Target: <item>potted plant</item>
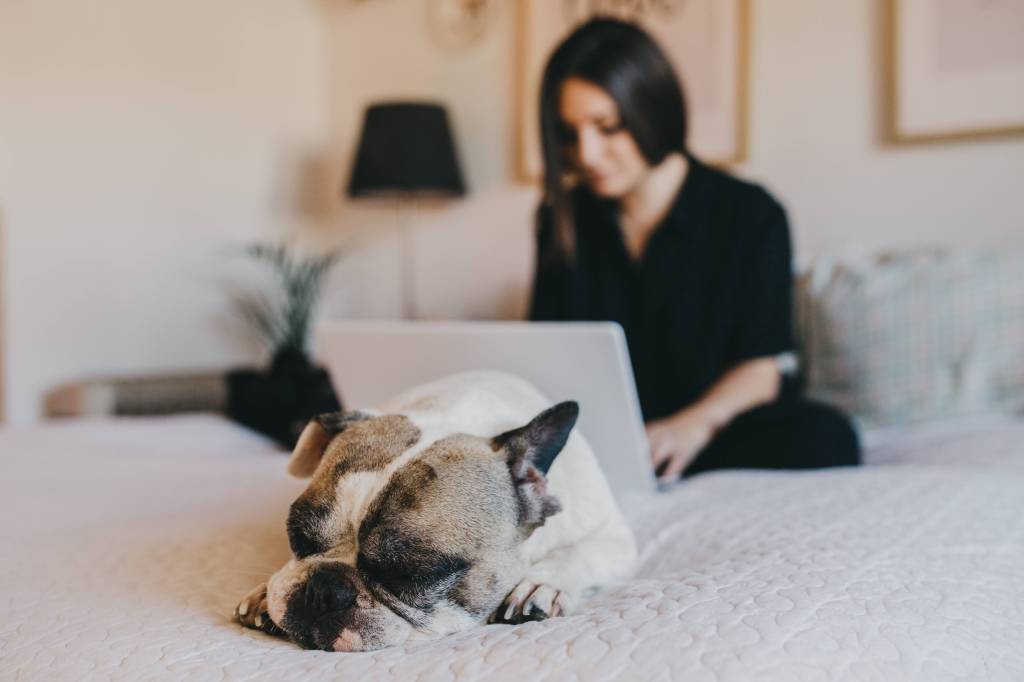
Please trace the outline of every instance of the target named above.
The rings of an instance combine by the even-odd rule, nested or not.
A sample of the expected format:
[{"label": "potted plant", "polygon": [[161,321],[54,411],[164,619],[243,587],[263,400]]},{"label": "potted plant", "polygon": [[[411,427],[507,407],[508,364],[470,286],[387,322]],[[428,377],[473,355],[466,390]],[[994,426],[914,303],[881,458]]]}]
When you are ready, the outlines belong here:
[{"label": "potted plant", "polygon": [[236,305],[243,318],[257,334],[271,354],[270,366],[262,370],[240,369],[229,372],[227,377],[228,397],[227,414],[234,420],[269,436],[291,449],[310,418],[320,413],[341,410],[341,405],[332,387],[327,370],[311,361],[306,349],[313,312],[319,299],[324,278],[339,257],[337,251],[318,256],[298,257],[283,245],[254,244],[245,248],[245,254],[271,269],[280,288],[271,296],[259,291],[236,299]]}]

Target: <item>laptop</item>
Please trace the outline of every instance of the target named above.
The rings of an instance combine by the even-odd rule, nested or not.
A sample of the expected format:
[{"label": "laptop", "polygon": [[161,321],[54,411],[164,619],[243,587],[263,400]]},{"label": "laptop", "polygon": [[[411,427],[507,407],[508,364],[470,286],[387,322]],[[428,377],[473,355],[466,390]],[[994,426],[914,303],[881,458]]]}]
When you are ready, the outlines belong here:
[{"label": "laptop", "polygon": [[647,493],[657,489],[624,333],[618,324],[609,322],[585,323],[366,321],[324,321],[313,332],[317,355],[330,372],[333,384],[346,408],[372,407],[412,387],[457,372],[473,370],[499,370],[521,377],[535,386],[553,403],[573,399],[581,405],[577,428],[591,445],[620,506],[635,493]]}]

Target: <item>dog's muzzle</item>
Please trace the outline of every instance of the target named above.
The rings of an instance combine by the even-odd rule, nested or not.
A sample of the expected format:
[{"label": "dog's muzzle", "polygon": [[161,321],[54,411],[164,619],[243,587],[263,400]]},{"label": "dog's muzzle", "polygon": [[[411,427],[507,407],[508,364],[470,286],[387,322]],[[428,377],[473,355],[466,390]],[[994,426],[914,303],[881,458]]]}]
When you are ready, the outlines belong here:
[{"label": "dog's muzzle", "polygon": [[350,573],[353,569],[343,564],[326,564],[315,569],[304,583],[300,584],[289,598],[283,624],[285,630],[306,648],[333,651],[350,651],[362,644],[361,639],[355,632],[345,630],[350,623],[357,601],[358,591],[354,580]]}]

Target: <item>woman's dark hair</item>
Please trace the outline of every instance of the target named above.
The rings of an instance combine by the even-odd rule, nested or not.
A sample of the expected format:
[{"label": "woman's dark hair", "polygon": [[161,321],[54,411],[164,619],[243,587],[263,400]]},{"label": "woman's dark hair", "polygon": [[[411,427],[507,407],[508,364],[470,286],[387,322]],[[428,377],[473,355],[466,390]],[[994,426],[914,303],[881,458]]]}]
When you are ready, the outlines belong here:
[{"label": "woman's dark hair", "polygon": [[550,207],[554,230],[552,257],[558,260],[572,260],[575,236],[563,149],[564,141],[559,111],[561,85],[574,76],[602,88],[616,102],[623,127],[632,135],[646,161],[653,166],[661,163],[668,154],[675,152],[686,154],[687,115],[683,91],[677,76],[665,55],[650,35],[636,25],[608,18],[597,18],[582,24],[555,49],[544,70],[540,95],[540,128],[544,167],[545,203]]}]

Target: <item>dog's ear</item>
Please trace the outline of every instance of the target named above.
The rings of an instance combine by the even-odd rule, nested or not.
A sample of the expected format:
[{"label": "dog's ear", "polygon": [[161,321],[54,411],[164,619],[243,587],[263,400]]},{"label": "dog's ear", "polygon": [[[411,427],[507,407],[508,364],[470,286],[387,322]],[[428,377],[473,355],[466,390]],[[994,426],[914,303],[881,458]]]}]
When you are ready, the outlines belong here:
[{"label": "dog's ear", "polygon": [[492,448],[504,453],[520,503],[520,524],[534,528],[543,524],[546,518],[561,510],[561,505],[555,497],[547,494],[545,477],[556,457],[563,449],[579,414],[578,403],[566,400],[542,412],[524,426],[501,434],[492,440]]},{"label": "dog's ear", "polygon": [[288,463],[288,471],[291,475],[301,478],[308,478],[312,476],[319,464],[329,442],[350,424],[371,418],[370,414],[358,412],[345,412],[325,413],[312,418],[300,435]]}]

